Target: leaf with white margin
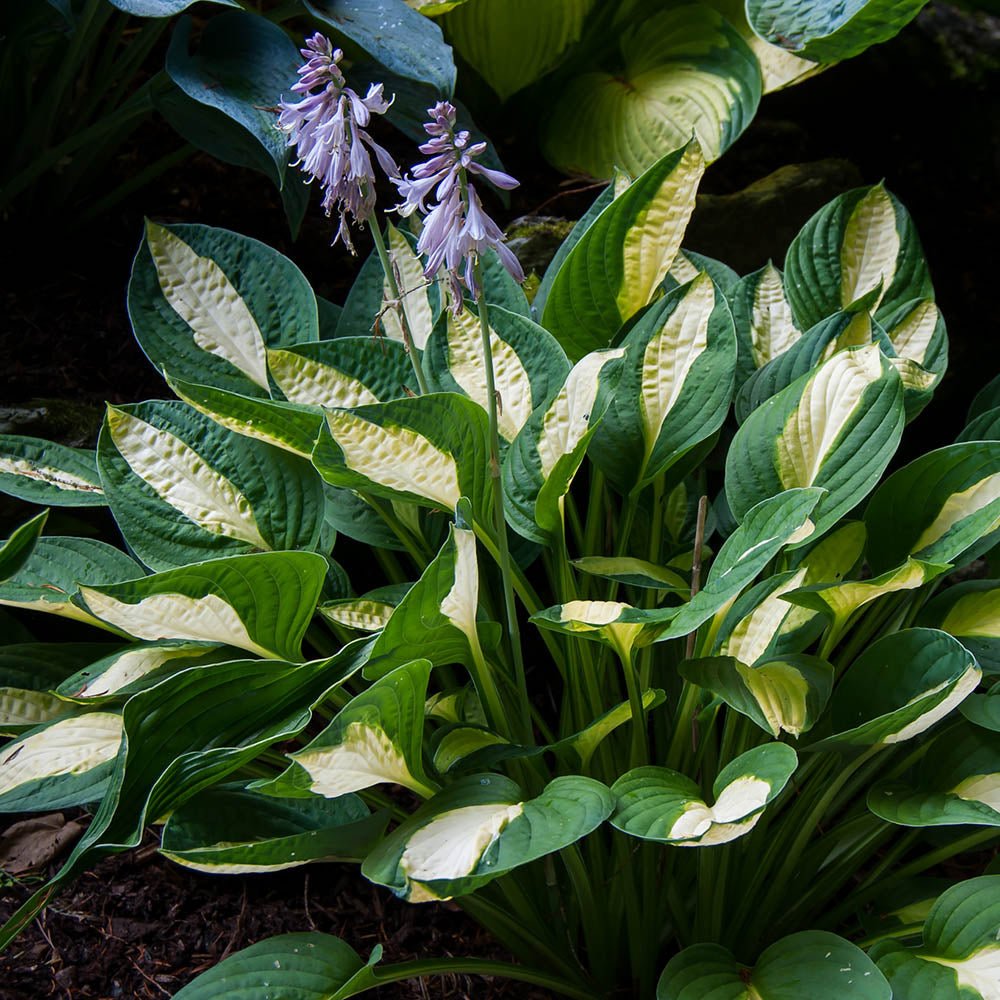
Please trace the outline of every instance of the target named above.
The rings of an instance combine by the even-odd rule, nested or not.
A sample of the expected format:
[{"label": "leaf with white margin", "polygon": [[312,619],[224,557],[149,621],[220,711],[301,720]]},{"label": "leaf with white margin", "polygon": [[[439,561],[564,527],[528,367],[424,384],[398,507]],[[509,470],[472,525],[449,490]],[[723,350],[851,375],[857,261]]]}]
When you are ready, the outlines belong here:
[{"label": "leaf with white margin", "polygon": [[536,799],[525,801],[521,789],[509,779],[492,773],[461,778],[435,795],[374,850],[363,863],[362,872],[372,882],[383,885],[410,902],[423,902],[468,894],[517,867],[567,847],[600,826],[613,810],[613,799],[606,786],[592,779],[578,776],[559,777],[550,782]]},{"label": "leaf with white margin", "polygon": [[37,438],[0,434],[0,491],[35,504],[50,506],[104,506],[106,502],[97,472],[95,451],[74,448]]},{"label": "leaf with white margin", "polygon": [[162,832],[160,853],[181,866],[208,873],[235,874],[282,871],[316,861],[360,861],[380,837],[388,821],[388,813],[373,815],[361,799],[353,794],[334,799],[310,798],[281,799],[249,790],[239,783],[212,787],[198,794],[169,816]]},{"label": "leaf with white margin", "polygon": [[785,291],[799,327],[806,330],[833,313],[874,295],[874,302],[866,306],[878,320],[895,313],[903,303],[933,298],[933,291],[920,242],[908,212],[894,196],[882,184],[845,192],[826,205],[807,221],[788,249],[784,270]]},{"label": "leaf with white margin", "polygon": [[123,552],[97,540],[59,536],[41,538],[35,546],[28,560],[14,576],[0,584],[0,605],[47,612],[104,627],[108,626],[71,601],[80,584],[106,585],[143,576],[143,568]]},{"label": "leaf with white margin", "polygon": [[955,639],[941,631],[923,628],[910,628],[884,636],[867,647],[850,666],[839,682],[832,697],[830,710],[816,734],[821,737],[808,749],[824,749],[890,745],[911,739],[926,731],[957,708],[978,686],[982,673],[973,656]]},{"label": "leaf with white margin", "polygon": [[448,536],[438,553],[396,607],[374,644],[364,672],[368,679],[378,678],[410,660],[415,649],[437,666],[460,663],[471,667],[481,661],[483,656],[477,624],[479,593],[478,563],[475,536],[471,530],[451,525]]},{"label": "leaf with white margin", "polygon": [[534,411],[511,445],[504,458],[502,471],[508,523],[523,537],[544,545],[561,530],[564,498],[582,462],[588,446],[611,402],[621,369],[624,348],[592,352],[576,363],[558,392],[543,406]]},{"label": "leaf with white margin", "polygon": [[868,952],[892,986],[893,994],[909,1000],[998,1000],[1000,992],[1000,876],[989,875],[964,881],[947,889],[935,902],[924,923],[921,944],[910,948],[892,939],[877,942]]},{"label": "leaf with white margin", "polygon": [[791,747],[780,743],[768,743],[740,755],[723,768],[713,784],[714,806],[703,802],[698,784],[679,772],[664,767],[646,766],[631,770],[617,780],[611,789],[617,803],[610,824],[636,838],[687,847],[715,846],[734,840],[750,831],[763,813],[764,808],[780,793],[797,767],[797,755]]},{"label": "leaf with white margin", "polygon": [[309,724],[314,706],[362,665],[366,644],[351,643],[330,659],[297,665],[276,661],[246,660],[190,668],[129,699],[122,710],[125,737],[108,788],[86,832],[55,877],[25,903],[0,931],[0,946],[5,946],[38,912],[55,890],[98,858],[138,845],[147,824],[168,815],[190,798],[255,759],[264,750],[298,735]]},{"label": "leaf with white margin", "polygon": [[741,522],[749,509],[766,497],[796,487],[819,487],[826,491],[813,516],[817,537],[833,526],[875,486],[900,441],[905,420],[902,384],[898,374],[876,345],[840,351],[809,374],[796,380],[753,412],[735,434],[726,462],[726,495],[734,517]]},{"label": "leaf with white margin", "polygon": [[269,395],[266,350],[318,339],[318,310],[314,293],[302,273],[290,260],[260,242],[226,230],[197,225],[161,225],[149,222],[134,264],[128,292],[128,311],[138,342],[155,367],[180,379],[254,396]]},{"label": "leaf with white margin", "polygon": [[836,935],[825,931],[809,930],[784,937],[764,950],[752,969],[737,961],[729,950],[718,944],[696,944],[684,949],[669,961],[658,983],[656,1000],[705,1000],[710,996],[719,1000],[810,1000],[891,1000],[893,993],[881,972],[861,949]]},{"label": "leaf with white margin", "polygon": [[0,583],[14,576],[28,561],[43,531],[49,512],[45,510],[16,528],[6,540],[0,541]]},{"label": "leaf with white margin", "polygon": [[733,314],[739,353],[736,384],[741,385],[754,370],[762,367],[785,352],[801,337],[803,332],[796,324],[784,288],[781,272],[770,261],[764,267],[739,280],[733,296]]},{"label": "leaf with white margin", "polygon": [[927,453],[891,475],[873,494],[865,514],[869,535],[868,559],[876,573],[896,566],[910,554],[923,561],[964,565],[994,545],[993,533],[1000,527],[1000,442],[963,442]]},{"label": "leaf with white margin", "polygon": [[737,597],[784,547],[809,536],[813,530],[812,512],[822,501],[823,491],[811,488],[789,490],[761,502],[748,511],[741,524],[728,538],[714,560],[703,587],[687,604],[671,611],[676,612],[670,625],[658,638],[664,640],[689,634]]},{"label": "leaf with white margin", "polygon": [[938,628],[958,638],[977,659],[986,674],[1000,674],[1000,580],[967,580],[950,587],[934,597],[922,610],[917,620],[917,624]]},{"label": "leaf with white margin", "polygon": [[488,473],[487,415],[476,403],[457,394],[440,393],[343,410],[326,411],[326,420],[312,460],[327,483],[392,499],[402,499],[452,513],[462,496],[477,498],[479,518],[485,518],[489,500]]},{"label": "leaf with white margin", "polygon": [[122,721],[120,713],[92,712],[45,724],[0,749],[0,812],[37,811],[64,808],[100,800],[122,740]]},{"label": "leaf with white margin", "polygon": [[103,700],[129,695],[159,682],[167,675],[197,664],[232,659],[235,651],[213,644],[170,641],[155,643],[133,644],[89,664],[66,679],[55,690],[61,697],[75,701],[88,702],[96,699]]},{"label": "leaf with white margin", "polygon": [[120,408],[109,406],[98,447],[98,464],[113,512],[127,542],[142,560],[157,571],[217,556],[258,550],[311,549],[318,544],[324,508],[322,485],[311,466],[302,459],[270,445],[233,433],[181,402],[148,402]]},{"label": "leaf with white margin", "polygon": [[165,571],[131,582],[94,587],[82,586],[76,599],[79,608],[140,640],[176,639],[227,644],[265,657],[272,656],[294,661],[301,657],[301,642],[317,604],[327,569],[326,560],[318,554],[302,552],[276,552],[220,558]]},{"label": "leaf with white margin", "polygon": [[638,490],[677,463],[691,449],[721,428],[731,401],[736,358],[736,344],[731,313],[724,297],[707,273],[701,272],[691,282],[671,292],[645,312],[623,341],[628,356],[612,403],[588,452],[593,460],[623,491]]},{"label": "leaf with white margin", "polygon": [[[491,351],[496,390],[499,395],[499,430],[503,440],[512,441],[535,409],[547,401],[561,386],[570,370],[570,365],[557,341],[544,329],[526,317],[491,304],[488,310]],[[483,360],[481,327],[478,316],[467,307],[457,316],[448,309],[442,314],[427,344],[424,356],[424,365],[431,383],[443,390],[463,392],[486,410],[488,403],[486,376]]]},{"label": "leaf with white margin", "polygon": [[309,460],[323,424],[323,416],[315,407],[248,396],[214,387],[185,382],[166,375],[166,382],[180,399],[227,430],[287,451]]},{"label": "leaf with white margin", "polygon": [[785,731],[795,737],[811,729],[823,712],[833,688],[834,672],[832,665],[818,657],[802,654],[794,654],[763,659],[750,666],[730,655],[685,661],[678,669],[685,679],[712,692],[732,708],[751,719],[754,723],[775,738]]},{"label": "leaf with white margin", "polygon": [[935,741],[930,752],[922,758],[918,772],[909,779],[878,782],[870,789],[867,799],[868,808],[877,816],[893,824],[917,828],[955,825],[1000,826],[1000,733],[986,731],[975,726],[966,726],[962,730],[949,732],[948,738]]},{"label": "leaf with white margin", "polygon": [[407,663],[382,676],[368,688],[350,700],[324,729],[303,748],[290,755],[293,762],[284,772],[264,787],[267,793],[280,796],[287,791],[294,795],[306,788],[311,794],[334,798],[385,783],[402,785],[424,798],[434,795],[434,786],[423,769],[422,750],[426,689],[432,666],[429,660],[419,659]]},{"label": "leaf with white margin", "polygon": [[313,407],[344,408],[386,401],[405,395],[404,388],[413,378],[412,368],[404,347],[395,341],[370,337],[345,337],[293,345],[287,348],[268,351],[268,363],[271,376],[289,402]]},{"label": "leaf with white margin", "polygon": [[595,349],[606,347],[622,325],[654,299],[677,254],[694,205],[696,191],[704,169],[704,158],[695,140],[657,160],[618,197],[606,205],[567,254],[549,287],[541,322],[559,342],[573,362]]},{"label": "leaf with white margin", "polygon": [[748,0],[746,7],[749,20],[754,30],[770,43],[780,46],[801,57],[822,62],[836,62],[856,56],[871,46],[892,38],[919,13],[927,0],[853,0],[849,3],[831,4],[822,0]]},{"label": "leaf with white margin", "polygon": [[[607,178],[616,165],[635,176],[655,161],[663,149],[675,147],[694,135],[704,149],[706,160],[714,161],[737,139],[755,114],[761,95],[761,75],[756,57],[741,36],[719,13],[700,3],[655,10],[644,18],[622,4],[612,36],[619,48],[603,66],[597,66],[565,83],[551,111],[541,147],[546,158],[563,171]],[[596,120],[605,124],[599,130],[591,126]]]}]

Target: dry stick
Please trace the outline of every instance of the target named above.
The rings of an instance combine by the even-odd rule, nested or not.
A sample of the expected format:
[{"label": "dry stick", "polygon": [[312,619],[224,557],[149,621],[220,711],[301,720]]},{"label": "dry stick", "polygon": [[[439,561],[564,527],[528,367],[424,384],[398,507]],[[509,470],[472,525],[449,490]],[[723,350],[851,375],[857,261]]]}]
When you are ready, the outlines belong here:
[{"label": "dry stick", "polygon": [[[700,589],[700,582],[702,563],[702,555],[708,499],[706,495],[702,495],[699,500],[697,512],[695,542],[692,564],[691,596],[692,600]],[[692,659],[696,639],[697,627],[688,634],[686,641],[685,659]],[[697,751],[698,741],[697,713],[691,717],[691,732],[692,752]]]}]

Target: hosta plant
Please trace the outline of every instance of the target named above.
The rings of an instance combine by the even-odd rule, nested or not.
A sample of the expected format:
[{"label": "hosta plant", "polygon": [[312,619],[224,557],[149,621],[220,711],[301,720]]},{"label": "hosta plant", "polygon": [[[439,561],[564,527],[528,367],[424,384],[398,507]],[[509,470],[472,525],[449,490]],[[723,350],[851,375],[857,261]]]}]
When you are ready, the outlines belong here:
[{"label": "hosta plant", "polygon": [[[110,407],[94,451],[12,436],[0,438],[0,488],[40,506],[108,506],[122,536],[110,541],[45,534],[45,513],[23,523],[0,548],[0,599],[14,640],[0,651],[0,808],[13,813],[93,805],[93,820],[61,870],[2,930],[6,944],[69,879],[157,827],[163,854],[181,865],[214,873],[273,871],[327,859],[355,861],[370,881],[421,907],[452,898],[511,951],[517,964],[449,956],[392,966],[327,935],[304,932],[255,943],[182,989],[178,998],[351,997],[381,983],[450,970],[510,976],[573,998],[888,1000],[995,1000],[1000,979],[1000,878],[990,852],[1000,833],[1000,584],[979,572],[1000,531],[1000,389],[987,388],[962,439],[888,472],[906,426],[923,411],[946,367],[947,339],[915,228],[903,205],[881,185],[844,193],[805,224],[783,262],[744,276],[681,246],[705,159],[694,141],[603,193],[560,249],[530,304],[502,258],[477,241],[460,140],[439,108],[429,144],[446,159],[397,179],[404,205],[420,206],[420,182],[438,170],[439,225],[390,224],[372,256],[342,307],[320,302],[292,262],[250,238],[206,226],[147,224],[128,287],[128,309],[139,344],[178,398]],[[68,618],[58,642],[41,614]]]}]

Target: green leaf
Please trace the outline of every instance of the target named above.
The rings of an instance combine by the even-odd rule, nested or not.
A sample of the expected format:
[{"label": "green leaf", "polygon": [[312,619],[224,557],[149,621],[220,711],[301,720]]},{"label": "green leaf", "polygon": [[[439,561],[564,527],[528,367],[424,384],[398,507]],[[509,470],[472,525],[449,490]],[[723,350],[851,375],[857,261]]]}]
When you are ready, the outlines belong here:
[{"label": "green leaf", "polygon": [[40,537],[49,513],[45,510],[14,530],[7,540],[0,542],[0,583],[16,575],[29,559]]},{"label": "green leaf", "polygon": [[542,544],[548,543],[562,528],[563,500],[582,462],[590,442],[612,399],[625,351],[620,349],[592,352],[575,365],[556,394],[533,412],[512,443],[505,456],[502,470],[508,523],[523,537]]},{"label": "green leaf", "polygon": [[385,830],[388,815],[372,815],[359,796],[346,795],[336,799],[283,799],[250,791],[241,783],[217,786],[203,791],[170,815],[163,829],[160,852],[183,866],[210,873],[235,874],[278,871],[321,860],[360,861]]},{"label": "green leaf", "polygon": [[318,554],[301,552],[275,552],[221,558],[166,571],[127,583],[81,587],[76,600],[79,609],[141,640],[176,639],[223,643],[258,654],[298,661],[302,638],[315,610],[327,568],[326,560]]},{"label": "green leaf", "polygon": [[0,491],[35,504],[50,506],[102,506],[106,504],[96,467],[95,451],[73,448],[40,439],[15,435],[0,435]]},{"label": "green leaf", "polygon": [[805,225],[790,245],[785,261],[784,287],[800,329],[807,329],[837,311],[861,302],[878,319],[896,314],[902,304],[934,297],[923,252],[910,216],[896,197],[880,185],[856,189],[841,195],[822,208]]},{"label": "green leaf", "polygon": [[690,682],[708,690],[774,737],[778,737],[784,731],[796,737],[812,728],[823,711],[832,691],[834,674],[832,665],[818,657],[799,654],[767,658],[748,666],[732,656],[716,657],[684,661],[679,668],[681,675]]},{"label": "green leaf", "polygon": [[880,941],[869,952],[891,984],[894,994],[909,1000],[990,1000],[995,995],[1000,969],[1000,949],[996,946],[1000,931],[1000,876],[992,875],[964,881],[946,890],[935,902],[924,924],[921,944],[912,950],[895,940]]},{"label": "green leaf", "polygon": [[177,379],[253,396],[269,395],[266,349],[286,347],[318,339],[318,312],[315,297],[304,276],[290,260],[258,241],[221,229],[197,225],[160,225],[149,221],[132,270],[128,293],[128,311],[137,340],[151,362]]},{"label": "green leaf", "polygon": [[821,62],[835,62],[856,56],[869,47],[892,38],[921,10],[927,0],[853,0],[849,3],[832,4],[818,0],[747,0],[747,14],[754,30],[770,43],[778,45],[803,58]]},{"label": "green leaf", "polygon": [[308,462],[271,445],[232,432],[181,402],[149,402],[126,407],[109,406],[98,446],[98,465],[113,513],[130,547],[152,569],[163,570],[217,556],[258,551],[315,548],[319,541],[324,505],[322,483]]},{"label": "green leaf", "polygon": [[105,627],[109,627],[71,601],[81,584],[100,586],[138,578],[143,575],[143,568],[123,552],[97,540],[67,537],[49,537],[39,539],[27,561],[15,575],[0,585],[0,605],[42,611]]},{"label": "green leaf", "polygon": [[749,509],[766,497],[794,488],[817,487],[827,491],[813,514],[816,537],[830,529],[841,517],[857,505],[876,484],[900,441],[904,422],[903,387],[898,374],[876,345],[840,351],[809,374],[802,376],[751,414],[736,433],[726,460],[726,495],[733,515],[741,522]]},{"label": "green leaf", "polygon": [[571,561],[577,571],[613,580],[626,585],[688,595],[690,590],[689,582],[680,574],[666,567],[662,567],[636,558],[588,556]]},{"label": "green leaf", "polygon": [[460,779],[438,793],[369,855],[361,869],[367,878],[413,903],[466,895],[515,868],[567,847],[597,828],[610,815],[613,805],[611,794],[601,782],[578,776],[559,777],[550,782],[536,799],[525,801],[518,785],[500,775],[473,775]]},{"label": "green leaf", "polygon": [[346,409],[327,411],[325,425],[314,453],[313,462],[325,480],[333,485],[362,491],[390,499],[401,499],[452,513],[462,495],[477,499],[477,517],[484,518],[489,495],[486,483],[488,472],[487,418],[482,408],[459,395],[441,393]]},{"label": "green leaf", "polygon": [[666,768],[649,766],[633,769],[617,780],[610,790],[616,799],[615,812],[611,819],[612,825],[633,837],[685,847],[706,847],[727,843],[749,832],[760,818],[764,809],[782,790],[797,766],[797,756],[792,748],[780,743],[769,743],[742,754],[721,770],[713,785],[714,806],[704,803],[699,785],[681,773]]},{"label": "green leaf", "polygon": [[1000,674],[1000,580],[967,580],[948,588],[931,600],[922,610],[918,618],[918,624],[938,628],[958,638],[975,657],[987,674]]},{"label": "green leaf", "polygon": [[291,754],[293,762],[287,770],[262,788],[268,795],[299,794],[304,788],[314,795],[336,798],[384,783],[399,784],[426,798],[434,794],[434,789],[424,770],[422,761],[424,717],[427,686],[432,666],[429,660],[419,659],[407,663],[383,675],[368,688],[353,698],[341,709],[328,726],[303,748]]},{"label": "green leaf", "polygon": [[[112,5],[125,12],[140,17],[169,17],[181,12],[191,6],[197,0],[109,0]],[[235,0],[208,0],[211,2],[228,6],[238,6]]]},{"label": "green leaf", "polygon": [[829,932],[812,930],[787,936],[765,949],[752,969],[740,964],[726,948],[716,944],[698,944],[686,948],[669,962],[658,984],[656,1000],[703,1000],[710,996],[715,1000],[827,1000],[891,1000],[894,994],[877,967],[858,947]]},{"label": "green leaf", "polygon": [[671,293],[644,313],[623,342],[628,359],[612,403],[589,450],[592,458],[623,491],[639,490],[678,462],[691,448],[710,437],[723,423],[731,401],[736,352],[732,316],[721,292],[707,274],[703,273]]},{"label": "green leaf", "polygon": [[[505,441],[513,440],[535,410],[548,400],[561,387],[571,368],[559,343],[544,329],[527,318],[499,307],[491,306],[488,310],[491,349],[495,386],[500,400],[499,415],[499,432]],[[483,360],[481,327],[478,316],[468,308],[456,315],[449,310],[445,311],[427,343],[424,359],[426,371],[433,384],[442,390],[461,392],[486,409],[488,405],[486,372]]]},{"label": "green leaf", "polygon": [[993,544],[992,534],[1000,527],[1000,442],[963,442],[927,453],[890,476],[873,495],[864,514],[869,533],[868,558],[874,571],[880,572],[897,565],[909,555],[928,562],[962,564],[970,561]]},{"label": "green leaf", "polygon": [[868,795],[868,807],[875,815],[888,822],[909,827],[924,827],[958,825],[1000,826],[1000,733],[986,731],[975,726],[966,726],[962,730],[949,732],[947,738],[934,741],[931,752],[922,758],[918,773],[909,780],[882,781],[873,786]]},{"label": "green leaf", "polygon": [[198,977],[174,995],[174,1000],[261,1000],[261,990],[273,988],[273,997],[300,1000],[330,1000],[364,968],[365,964],[353,949],[340,939],[331,935],[313,932],[282,935],[268,938],[233,954]]},{"label": "green leaf", "polygon": [[716,159],[735,141],[752,119],[761,96],[760,69],[752,51],[732,26],[719,13],[702,4],[682,4],[639,19],[624,14],[617,36],[618,50],[606,64],[574,78],[561,88],[543,138],[543,153],[559,170],[608,178],[616,166],[635,176],[651,165],[665,148],[677,147],[694,133],[709,162]]},{"label": "green leaf", "polygon": [[654,299],[679,250],[692,211],[697,187],[705,166],[700,146],[693,140],[656,161],[617,198],[601,211],[565,257],[549,288],[541,324],[553,334],[574,362],[596,348],[607,347],[621,326]]},{"label": "green leaf", "polygon": [[[884,636],[873,643],[854,661],[837,685],[831,700],[831,710],[818,733],[822,737],[809,748],[822,749],[867,746],[885,746],[909,740],[929,729],[955,709],[979,685],[981,670],[972,655],[955,639],[943,632],[924,628],[910,628]],[[822,730],[828,727],[832,734],[826,737]]]}]

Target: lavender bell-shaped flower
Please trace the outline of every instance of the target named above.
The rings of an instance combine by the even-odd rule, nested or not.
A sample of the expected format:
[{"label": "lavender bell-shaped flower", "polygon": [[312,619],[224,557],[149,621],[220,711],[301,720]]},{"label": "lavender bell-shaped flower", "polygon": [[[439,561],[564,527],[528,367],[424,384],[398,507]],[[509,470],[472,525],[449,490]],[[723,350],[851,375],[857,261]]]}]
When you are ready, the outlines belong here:
[{"label": "lavender bell-shaped flower", "polygon": [[477,278],[478,261],[485,250],[494,249],[508,272],[519,282],[524,282],[524,273],[517,258],[507,245],[502,229],[486,214],[469,174],[481,175],[497,187],[508,190],[518,186],[518,181],[506,173],[483,166],[475,160],[487,148],[484,142],[471,144],[469,131],[456,131],[456,110],[449,102],[441,102],[428,111],[432,119],[423,126],[431,138],[418,148],[430,158],[415,166],[411,173],[401,178],[390,178],[404,200],[395,207],[403,217],[417,211],[427,213],[417,248],[426,257],[425,276],[432,280],[443,266],[448,274],[453,312],[459,313],[462,307],[462,284],[474,299],[480,294]]},{"label": "lavender bell-shaped flower", "polygon": [[355,252],[350,236],[349,217],[358,224],[369,220],[375,208],[375,174],[369,151],[373,151],[382,170],[391,178],[399,177],[399,168],[386,150],[373,140],[366,130],[373,115],[385,114],[392,102],[384,99],[382,84],[372,84],[364,98],[348,87],[338,64],[344,55],[324,36],[318,32],[306,41],[306,47],[300,50],[306,61],[298,70],[300,78],[291,90],[305,96],[297,103],[281,102],[278,127],[288,134],[288,144],[295,146],[298,154],[297,165],[320,182],[324,191],[322,205],[328,218],[336,209],[341,219],[334,241],[340,238],[351,252]]}]

